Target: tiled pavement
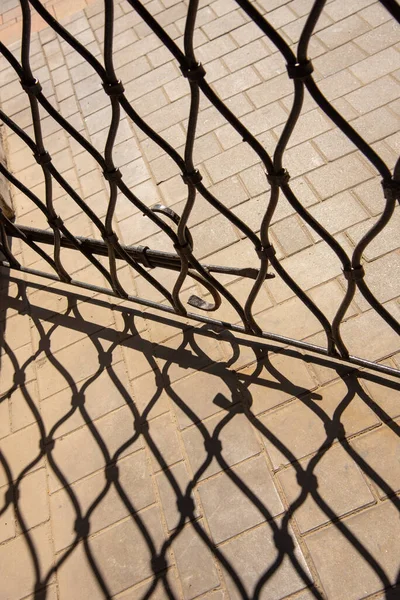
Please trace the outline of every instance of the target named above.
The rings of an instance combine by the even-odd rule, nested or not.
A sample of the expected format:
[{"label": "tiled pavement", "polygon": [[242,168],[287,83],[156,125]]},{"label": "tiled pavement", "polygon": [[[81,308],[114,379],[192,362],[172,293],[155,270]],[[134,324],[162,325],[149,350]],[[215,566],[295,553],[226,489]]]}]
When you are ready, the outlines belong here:
[{"label": "tiled pavement", "polygon": [[[347,375],[332,362],[267,345],[257,346],[242,336],[214,333],[153,311],[141,312],[62,285],[43,286],[43,279],[2,274],[0,281],[2,330],[0,397],[0,599],[44,598],[81,599],[198,598],[328,599],[399,598],[400,590],[384,591],[399,579],[400,387],[391,378],[363,373]],[[378,2],[333,0],[327,4],[310,47],[321,90],[393,168],[399,151],[399,30]],[[291,93],[282,59],[231,0],[200,3],[195,50],[217,92],[267,148],[273,148],[289,112]],[[308,98],[285,157],[298,197],[349,252],[384,206],[378,177]],[[189,91],[170,56],[126,2],[116,3],[115,64],[135,110],[177,148],[183,148]],[[90,67],[49,29],[33,34],[31,65],[51,102],[99,149],[103,148],[110,114],[107,99]],[[215,110],[202,100],[195,157],[209,187],[256,230],[264,209],[265,178],[257,161]],[[331,316],[343,296],[340,269],[324,244],[282,202],[271,230],[283,264],[317,303]],[[150,205],[160,200],[180,212],[186,190],[172,162],[124,117],[118,134],[115,156],[129,185]],[[94,162],[49,118],[42,120],[46,146],[58,168],[102,218],[107,206],[106,186]],[[200,200],[190,223],[198,254],[209,262],[253,264],[249,247],[237,231]],[[288,289],[277,279],[269,281],[255,310],[264,329],[321,343],[319,327]],[[389,226],[366,250],[367,276],[371,289],[392,314],[399,315],[400,277],[388,277],[400,267],[399,206]],[[398,340],[357,295],[342,331],[353,353],[400,368]],[[168,250],[164,237],[122,201],[117,205],[116,226],[123,241]],[[289,42],[296,43],[310,0],[265,1],[258,4]],[[63,22],[97,57],[101,52],[103,3],[92,3]],[[27,99],[10,69],[1,61],[1,107],[31,134]],[[6,135],[9,167],[42,198],[44,185],[33,157],[14,135]],[[146,5],[177,41],[182,37],[186,4],[181,2],[154,0]],[[95,235],[90,223],[56,187],[55,206],[75,234]],[[75,278],[102,283],[85,261],[66,251],[64,262]],[[13,194],[19,223],[47,226],[21,193]],[[159,297],[125,267],[119,271],[125,286],[158,301]],[[5,19],[18,3],[8,0],[2,3],[4,41],[13,40]],[[14,245],[25,266],[41,267],[32,252]],[[240,298],[246,293],[245,282],[226,278],[231,291]],[[54,3],[55,16],[62,18],[67,2]],[[233,318],[225,307],[218,312],[220,318]]]}]

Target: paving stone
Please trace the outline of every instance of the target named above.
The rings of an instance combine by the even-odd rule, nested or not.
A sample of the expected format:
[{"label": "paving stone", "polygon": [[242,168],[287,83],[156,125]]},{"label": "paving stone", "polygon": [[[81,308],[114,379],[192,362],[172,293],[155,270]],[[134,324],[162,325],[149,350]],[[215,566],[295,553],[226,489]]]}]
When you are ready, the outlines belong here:
[{"label": "paving stone", "polygon": [[[109,370],[105,370],[93,381],[82,385],[82,390],[77,391],[76,396],[84,401],[85,410],[90,419],[94,420],[124,405],[130,401],[129,386],[124,363],[120,362]],[[41,414],[45,425],[48,431],[54,428],[54,438],[60,437],[84,425],[85,421],[80,411],[76,410],[63,422],[63,418],[70,412],[74,399],[74,393],[68,388],[41,402]]]},{"label": "paving stone", "polygon": [[[329,386],[318,390],[316,394],[320,395],[322,399],[295,401],[275,412],[267,415],[260,419],[266,429],[264,436],[264,442],[273,464],[275,468],[301,458],[319,449],[322,444],[326,442],[327,435],[323,420],[331,421],[336,410],[340,410],[341,404],[346,397],[349,389],[341,380]],[[377,416],[364,403],[357,394],[352,394],[351,402],[343,410],[340,414],[340,420],[344,427],[345,435],[350,436],[378,424]],[[275,445],[274,441],[268,438],[271,433],[281,443],[283,452]]]},{"label": "paving stone", "polygon": [[278,100],[292,93],[293,89],[293,84],[288,78],[286,73],[285,73],[254,87],[247,91],[248,96],[257,108]]},{"label": "paving stone", "polygon": [[233,398],[233,391],[235,383],[235,376],[227,371],[224,371],[222,380],[220,369],[215,369],[196,372],[192,375],[173,384],[172,389],[172,399],[175,403],[175,409],[180,429],[187,427],[193,423],[212,415],[221,410],[220,405],[221,401],[231,402],[231,399],[236,400],[236,394]]},{"label": "paving stone", "polygon": [[211,552],[198,533],[196,529],[200,528],[204,531],[204,526],[202,521],[198,521],[195,529],[191,523],[185,527],[174,541],[172,547],[175,555],[176,563],[182,586],[184,599],[189,600],[218,586],[220,582]]},{"label": "paving stone", "polygon": [[390,13],[382,6],[378,3],[374,3],[360,11],[360,16],[362,16],[372,27],[376,27],[381,24],[391,19]]},{"label": "paving stone", "polygon": [[222,215],[217,215],[206,222],[195,226],[191,229],[192,237],[193,235],[194,246],[197,257],[201,259],[210,254],[237,241],[237,234],[232,224]]},{"label": "paving stone", "polygon": [[150,418],[156,417],[169,411],[170,407],[168,395],[162,384],[161,377],[160,375],[153,372],[134,379],[132,384],[135,403],[138,409],[141,414],[145,413]]},{"label": "paving stone", "polygon": [[[11,433],[10,410],[9,406],[9,402],[7,398],[2,397],[0,405],[0,438],[7,436]],[[1,356],[0,360],[3,358]]]},{"label": "paving stone", "polygon": [[[384,425],[374,432],[359,437],[352,442],[352,446],[363,461],[366,466],[365,472],[369,479],[373,482],[374,487],[378,487],[378,494],[382,498],[388,495],[388,490],[392,494],[399,491],[400,487],[399,471],[400,453],[400,447],[398,437],[395,430],[391,430],[390,425]],[[374,483],[374,477],[375,473],[386,485],[386,490],[379,483]],[[393,423],[393,427],[396,428],[396,423]],[[382,456],[386,457],[382,461]]]},{"label": "paving stone", "polygon": [[[152,554],[139,526],[134,519],[128,519],[101,533],[90,541],[90,547],[95,561],[99,568],[112,595],[119,593],[131,586],[144,580],[153,574],[151,563]],[[95,597],[99,594],[100,589],[96,578],[92,570],[87,568],[86,554],[81,543],[62,565],[58,571],[59,592],[61,600]],[[145,528],[150,532],[156,553],[160,550],[164,538],[158,508],[150,508],[139,515]],[[126,559],[134,556],[134,560]]]},{"label": "paving stone", "polygon": [[396,558],[399,535],[399,522],[395,515],[396,508],[388,502],[386,502],[349,518],[344,522],[346,527],[364,549],[363,553],[334,525],[317,532],[307,537],[307,545],[322,582],[326,595],[333,600],[341,598],[345,588],[348,600],[355,600],[363,596],[369,595],[382,590],[384,584],[371,563],[371,558],[367,562],[365,553],[368,552],[385,573],[385,577],[394,585],[398,570],[398,566]]},{"label": "paving stone", "polygon": [[240,146],[237,146],[220,154],[218,157],[212,158],[206,161],[205,165],[214,183],[217,183],[229,177],[238,173],[245,168],[255,164],[258,162],[258,156],[246,145],[241,144]]},{"label": "paving stone", "polygon": [[[175,568],[171,568],[159,578],[159,582],[151,596],[153,600],[165,600],[168,594],[172,594],[178,597],[181,593],[180,583],[177,576]],[[119,595],[118,600],[140,600],[148,591],[152,587],[153,581],[148,581],[126,591]]]},{"label": "paving stone", "polygon": [[[283,511],[283,507],[266,464],[264,456],[260,456],[231,469],[232,477],[226,473],[222,473],[200,485],[199,492],[205,515],[207,520],[215,543],[217,544],[230,538],[278,514]],[[257,497],[258,501],[263,507],[261,511],[252,498]]]},{"label": "paving stone", "polygon": [[272,229],[271,229],[276,236],[284,251],[288,256],[297,252],[311,245],[312,241],[305,229],[301,225],[298,217],[292,216],[285,219],[274,225]]},{"label": "paving stone", "polygon": [[[369,30],[367,23],[357,15],[352,15],[344,19],[319,32],[318,37],[325,45],[329,49],[333,49],[346,43],[356,38]],[[357,44],[361,46],[361,48],[365,50],[364,46],[358,43],[360,39],[357,39]]]},{"label": "paving stone", "polygon": [[389,417],[394,419],[400,415],[400,403],[397,398],[399,390],[397,384],[391,385],[391,381],[388,381],[386,386],[384,381],[380,382],[365,380],[363,384],[368,393],[377,405],[386,412]]},{"label": "paving stone", "polygon": [[177,462],[183,458],[175,425],[169,413],[152,420],[149,424],[149,435],[151,439],[151,449],[153,466],[154,470],[164,469],[168,466]]},{"label": "paving stone", "polygon": [[[213,60],[234,51],[236,47],[235,44],[230,35],[226,34],[204,44],[198,48],[197,47],[196,53],[198,58],[204,65]],[[230,68],[228,62],[227,66]]]},{"label": "paving stone", "polygon": [[[7,508],[5,508],[5,503],[4,503],[2,515],[0,522],[0,544],[10,539],[15,537],[16,530],[15,523],[15,517],[12,503],[9,503]],[[0,492],[3,503],[4,501],[4,497],[8,490],[8,486],[6,486],[2,488],[1,487]]]},{"label": "paving stone", "polygon": [[[115,411],[101,418],[95,422],[97,440],[87,425],[56,441],[52,456],[66,479],[71,483],[105,467],[108,462],[115,457],[117,458],[131,454],[143,447],[143,440],[141,436],[134,439],[135,432],[133,415],[128,406]],[[51,493],[61,488],[63,484],[58,479],[54,472],[49,472],[49,486]]]},{"label": "paving stone", "polygon": [[22,386],[13,391],[10,397],[11,403],[11,412],[12,430],[17,431],[28,425],[35,423],[39,412],[39,401],[36,382],[32,381],[22,387]]},{"label": "paving stone", "polygon": [[365,84],[367,84],[374,80],[387,74],[399,68],[400,60],[399,55],[394,48],[388,48],[367,58],[352,66],[351,70],[355,76],[356,76]]},{"label": "paving stone", "polygon": [[[23,521],[23,529],[28,530],[48,520],[50,515],[49,510],[47,484],[47,476],[46,469],[40,469],[32,473],[27,474],[21,481],[19,488],[20,495],[19,500],[19,508]],[[22,525],[18,524],[20,530]]]},{"label": "paving stone", "polygon": [[310,207],[309,211],[313,217],[317,219],[322,226],[327,229],[329,233],[334,234],[347,228],[351,224],[361,222],[367,218],[367,214],[360,204],[349,192],[345,191],[321,203]]},{"label": "paving stone", "polygon": [[11,353],[3,353],[1,356],[1,368],[0,389],[0,393],[9,392],[11,388],[15,385],[17,386],[21,384],[24,376],[26,383],[34,379],[35,375],[33,364],[32,348],[31,344],[28,344]]},{"label": "paving stone", "polygon": [[[259,453],[261,447],[246,416],[240,413],[234,414],[229,421],[225,412],[209,419],[203,425],[211,438],[216,431],[216,439],[209,441],[210,447],[221,445],[221,455],[223,460],[229,467]],[[210,451],[206,450],[205,433],[195,426],[184,431],[182,436],[186,451],[194,474],[196,475],[210,455]],[[199,479],[202,480],[221,471],[225,467],[213,456],[210,463],[199,475]],[[240,444],[236,443],[240,438]]]},{"label": "paving stone", "polygon": [[[307,488],[307,482],[302,487],[297,481],[295,468],[291,468],[281,471],[278,476],[281,483],[289,505],[294,503],[301,493],[308,492],[305,501],[296,509],[295,518],[302,533],[329,522],[332,518],[333,513],[338,518],[366,505],[374,503],[374,499],[357,465],[340,445],[335,445],[322,455],[312,472],[317,479],[318,488],[317,493],[330,511],[327,515],[312,495],[311,490]],[[305,472],[310,461],[300,461],[299,466]]]},{"label": "paving stone", "polygon": [[[298,570],[299,568],[306,577],[311,578],[308,568],[300,549],[290,528],[288,532],[294,543],[294,555],[297,562],[296,568],[286,553],[282,561],[269,577],[263,578],[273,566],[278,557],[278,550],[269,524],[265,524],[245,533],[222,546],[224,555],[229,562],[233,571],[240,574],[240,579],[246,594],[250,596],[259,582],[263,583],[260,593],[260,599],[265,600],[269,598],[284,599],[290,594],[304,589],[305,583]],[[243,597],[243,593],[230,575],[224,569],[229,596],[233,600],[238,600]],[[276,527],[281,528],[279,520]]]},{"label": "paving stone", "polygon": [[[2,452],[5,464],[10,471],[10,475],[13,481],[16,480],[23,470],[32,464],[31,470],[36,469],[42,465],[42,458],[34,463],[35,459],[39,457],[40,451],[39,447],[40,433],[37,424],[30,426],[10,435],[2,440]],[[3,466],[0,472],[0,487],[8,483],[8,476]]]},{"label": "paving stone", "polygon": [[[118,483],[123,492],[123,498],[113,483],[106,494],[97,505],[94,511],[90,511],[90,533],[93,534],[154,503],[154,493],[146,458],[145,451],[140,451],[128,457],[118,461]],[[65,489],[61,489],[50,496],[50,503],[55,549],[58,552],[73,543],[76,533],[74,526],[77,515],[69,495]],[[101,497],[102,492],[106,486],[105,472],[101,471],[77,483],[70,486],[71,491],[79,504],[82,515],[86,515],[97,498]]]},{"label": "paving stone", "polygon": [[[184,462],[181,462],[164,472],[158,474],[156,480],[167,525],[169,532],[188,519],[191,520],[200,516],[199,508],[191,493],[190,497],[193,502],[193,511],[188,515],[183,513],[184,507],[178,504],[181,500],[181,495],[185,496],[185,501],[187,504],[187,493],[188,487],[191,483],[191,477]],[[179,495],[176,488],[180,490]]]},{"label": "paving stone", "polygon": [[[17,600],[30,594],[34,588],[36,581],[36,575],[32,557],[26,542],[24,536],[20,536],[0,546],[0,575],[2,583],[2,593],[4,597],[10,600]],[[42,576],[47,574],[53,565],[53,556],[51,544],[51,532],[48,525],[43,525],[31,531],[31,540],[35,550],[35,554],[40,565]],[[18,577],[16,577],[16,569],[18,572]]]},{"label": "paving stone", "polygon": [[300,355],[298,358],[283,354],[271,354],[268,359],[262,361],[263,368],[257,376],[253,376],[254,366],[249,367],[238,373],[238,378],[246,385],[251,403],[251,412],[256,415],[260,414],[285,402],[291,398],[306,394],[316,387],[316,385]]},{"label": "paving stone", "polygon": [[[340,0],[336,0],[330,4],[332,5],[327,8],[327,13],[335,22],[357,12],[365,7],[365,3],[360,0],[356,0],[350,5],[344,6]],[[372,0],[368,0],[368,4],[372,4]]]},{"label": "paving stone", "polygon": [[364,181],[370,178],[371,174],[367,168],[354,153],[346,157],[337,160],[321,167],[312,172],[308,175],[308,179],[322,198],[326,198]]}]

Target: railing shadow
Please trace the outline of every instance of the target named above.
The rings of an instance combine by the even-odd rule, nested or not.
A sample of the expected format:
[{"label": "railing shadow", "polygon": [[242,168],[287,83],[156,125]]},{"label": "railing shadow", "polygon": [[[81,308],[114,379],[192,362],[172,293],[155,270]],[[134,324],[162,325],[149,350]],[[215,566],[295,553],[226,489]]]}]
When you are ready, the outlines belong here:
[{"label": "railing shadow", "polygon": [[[16,473],[7,451],[0,451],[1,470],[5,480],[0,517],[12,507],[18,530],[23,532],[34,576],[34,583],[28,592],[36,599],[45,600],[54,577],[77,552],[87,560],[87,567],[96,582],[95,598],[112,598],[127,588],[117,580],[112,563],[100,559],[95,534],[114,520],[94,527],[95,515],[111,496],[122,505],[125,528],[132,522],[141,545],[145,548],[145,565],[134,583],[142,584],[138,598],[150,598],[163,590],[163,597],[176,598],[200,595],[178,587],[173,576],[173,558],[180,536],[190,534],[213,556],[224,575],[232,598],[273,598],[271,580],[289,569],[297,584],[282,598],[307,587],[313,598],[328,598],[316,573],[310,570],[299,551],[297,513],[310,498],[325,517],[364,561],[377,578],[387,600],[399,597],[393,577],[329,503],[319,485],[317,468],[332,447],[341,448],[373,486],[381,490],[389,503],[399,511],[400,500],[391,486],[346,437],[344,413],[357,397],[376,419],[398,436],[400,428],[394,420],[367,392],[361,382],[379,383],[391,390],[400,390],[400,385],[386,376],[353,371],[326,358],[306,356],[295,350],[241,339],[226,331],[217,334],[204,327],[194,329],[146,312],[145,318],[161,325],[175,324],[175,335],[179,333],[179,344],[171,343],[172,336],[158,344],[150,342],[141,325],[143,313],[120,306],[113,306],[124,323],[120,328],[87,321],[82,315],[82,306],[110,306],[105,302],[50,288],[45,293],[63,295],[69,302],[63,315],[35,304],[24,282],[15,279],[19,286],[19,298],[3,298],[6,308],[29,312],[35,340],[33,354],[21,362],[6,337],[2,339],[1,350],[13,366],[13,382],[0,395],[0,403],[5,402],[18,390],[31,414],[40,448]],[[254,560],[262,565],[261,573],[251,578],[226,545],[237,534],[235,527],[218,540],[202,519],[198,488],[210,474],[224,473],[226,488],[245,501],[256,516],[251,524],[268,527],[273,549],[269,558],[256,557],[258,549],[254,548]],[[64,489],[69,516],[67,542],[57,550],[55,562],[48,568],[44,565],[25,512],[26,501],[21,490],[25,479],[45,458],[53,491]],[[139,487],[128,490],[121,476],[121,459],[144,449],[156,472],[155,479],[163,478],[169,491],[170,501],[163,500],[164,509],[174,507],[176,514],[164,523],[162,539],[147,517],[149,509],[141,504]],[[322,423],[324,433],[307,461],[299,460],[295,449],[278,435],[265,417],[270,395],[280,393],[282,398],[271,406],[271,411],[295,403],[308,408],[309,414]],[[87,428],[88,436],[102,460],[96,471],[104,472],[104,481],[85,506],[67,466],[59,451],[67,436],[80,427]],[[259,455],[263,446],[274,449],[293,472],[298,483],[298,494],[289,502],[273,475],[280,495],[274,488],[270,502],[261,497],[236,466],[245,458]],[[43,362],[48,363],[61,382],[58,387],[64,396],[62,409],[52,423],[45,418],[28,385],[27,369]],[[324,405],[324,388],[297,384],[295,375],[280,367],[276,357],[331,368],[334,378],[344,384],[331,415]],[[175,416],[180,437],[188,431],[197,436],[197,456],[184,461],[192,470],[183,484],[175,468],[178,460],[169,458],[166,442],[171,431],[156,435],[154,423],[164,412]],[[93,414],[93,402],[88,403],[88,391],[103,380],[121,400],[119,408],[125,407],[124,426],[119,443],[111,443],[98,420],[108,412]],[[83,343],[81,361],[85,362],[88,348],[96,354],[95,367],[79,379],[70,370],[65,352],[54,350],[52,343],[60,332],[78,332]],[[119,368],[121,351],[136,350],[147,363],[139,375],[152,378],[148,398],[131,392],[130,383]],[[232,457],[226,432],[238,420],[250,423],[260,446],[252,455]],[[184,382],[202,372],[209,383],[199,382],[204,401],[199,403]],[[240,370],[235,370],[244,351],[253,353]],[[215,338],[224,352],[219,358],[213,352]],[[255,386],[265,394],[255,405]],[[222,497],[219,509],[223,516],[229,511]],[[233,445],[240,448],[240,425]],[[128,562],[135,563],[136,555],[125,557]],[[370,504],[378,502],[377,491]],[[31,292],[36,284],[28,284]]]}]

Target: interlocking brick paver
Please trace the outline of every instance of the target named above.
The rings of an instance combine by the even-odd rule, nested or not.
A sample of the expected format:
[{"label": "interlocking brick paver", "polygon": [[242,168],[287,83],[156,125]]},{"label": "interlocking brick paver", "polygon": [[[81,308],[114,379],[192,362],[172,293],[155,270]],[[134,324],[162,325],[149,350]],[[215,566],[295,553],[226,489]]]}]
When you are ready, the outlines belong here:
[{"label": "interlocking brick paver", "polygon": [[[395,508],[389,501],[347,519],[343,522],[352,535],[356,537],[365,549],[364,555],[357,551],[346,536],[333,525],[311,535],[307,539],[307,545],[328,597],[334,600],[341,598],[344,589],[349,600],[356,600],[362,595],[368,595],[381,590],[385,585],[371,566],[371,560],[376,560],[385,572],[385,576],[391,584],[395,583],[398,570],[397,554],[399,537],[399,521],[394,516]],[[364,559],[367,551],[369,560]]]},{"label": "interlocking brick paver", "polygon": [[[272,567],[278,556],[274,534],[268,523],[245,533],[229,542],[223,546],[223,552],[235,572],[240,574],[241,582],[247,594],[252,595],[254,588],[254,584],[259,581],[270,567]],[[294,539],[294,535],[289,527],[288,532],[294,543],[294,553],[298,565],[296,569],[286,554],[281,564],[272,577],[265,582],[262,589],[262,598],[283,598],[292,593],[304,589],[305,583],[298,570],[299,566],[304,575],[311,579],[309,571],[301,551]],[[242,597],[242,593],[229,573],[224,571],[229,595],[231,599],[238,600]],[[279,519],[276,525],[278,531],[276,537],[279,538],[279,532],[280,524]]]},{"label": "interlocking brick paver", "polygon": [[[102,501],[91,515],[90,522],[90,532],[93,534],[127,517],[131,509],[136,512],[154,503],[155,497],[144,450],[121,460],[117,464],[119,472],[119,481],[131,506],[125,504],[113,485],[111,487]],[[54,534],[54,544],[57,552],[70,545],[74,540],[75,535],[74,524],[76,513],[66,490],[62,489],[50,495],[50,505]],[[82,514],[86,514],[92,503],[104,489],[105,483],[105,472],[99,472],[71,486],[73,492],[80,505]]]},{"label": "interlocking brick paver", "polygon": [[[322,507],[307,488],[306,475],[304,486],[300,485],[296,478],[296,471],[293,467],[279,472],[279,479],[289,504],[294,503],[304,489],[309,492],[304,502],[295,512],[295,518],[300,530],[304,532],[331,521],[333,512],[337,518],[364,506],[374,503],[374,498],[367,485],[357,465],[341,446],[336,445],[321,457],[313,472],[318,482],[317,494],[323,499]],[[306,471],[308,461],[300,461],[299,466]],[[324,502],[328,508],[328,512],[324,512]]]},{"label": "interlocking brick paver", "polygon": [[[198,534],[189,525],[184,528],[180,534],[174,541],[172,546],[175,556],[178,572],[181,580],[183,591],[183,596],[185,600],[189,600],[218,586],[220,582],[211,552],[209,550]],[[199,521],[196,526],[204,530],[203,521]]]},{"label": "interlocking brick paver", "polygon": [[[215,333],[147,307],[141,318],[126,300],[104,298],[83,290],[73,310],[71,287],[30,277],[26,292],[30,305],[25,315],[24,289],[5,285],[0,318],[13,352],[0,351],[0,431],[3,465],[0,469],[0,496],[9,500],[7,464],[13,479],[40,455],[38,418],[56,445],[46,444],[48,457],[35,462],[20,482],[19,506],[25,523],[19,523],[12,504],[1,514],[0,525],[2,592],[7,598],[33,600],[34,578],[22,528],[30,529],[39,557],[42,581],[55,553],[64,552],[86,525],[76,522],[77,510],[68,491],[76,497],[83,515],[98,500],[89,518],[88,545],[111,597],[138,600],[150,591],[153,599],[206,597],[213,600],[250,596],[310,600],[312,579],[326,600],[382,595],[384,584],[361,554],[368,547],[393,583],[397,577],[397,522],[386,495],[399,492],[396,420],[400,415],[397,385],[383,376],[357,375],[364,392],[327,357],[316,359],[293,349],[273,353],[269,342],[259,347],[241,336]],[[338,111],[365,137],[391,169],[400,149],[398,130],[400,65],[397,44],[399,33],[388,12],[377,2],[333,0],[325,5],[309,44],[317,85]],[[293,103],[293,89],[281,53],[233,0],[206,2],[198,11],[194,41],[196,59],[205,65],[207,80],[272,157]],[[379,176],[306,92],[301,114],[283,156],[292,189],[303,206],[341,243],[348,256],[385,208]],[[134,108],[183,156],[191,91],[176,61],[128,2],[114,2],[114,67]],[[202,173],[204,186],[258,234],[270,199],[270,188],[260,159],[201,92],[193,162]],[[32,12],[32,35],[30,63],[52,105],[103,154],[109,131],[110,99],[103,91],[101,78],[72,47]],[[344,297],[346,284],[339,259],[281,195],[271,221],[270,240],[282,265],[329,319],[333,319]],[[176,164],[123,112],[112,154],[127,186],[149,207],[162,200],[181,216],[188,192]],[[96,161],[43,110],[44,144],[57,168],[103,221],[109,205],[109,188]],[[198,193],[188,222],[195,241],[196,256],[208,256],[204,263],[259,268],[260,261],[251,242]],[[264,282],[252,309],[263,331],[304,339],[326,347],[322,326],[279,276]],[[357,291],[340,331],[351,352],[398,367],[398,338]],[[399,267],[397,208],[388,226],[365,250],[366,283],[391,314],[399,317],[399,282],[393,274]],[[348,446],[336,441],[314,468],[320,496],[333,512],[326,515],[309,494],[292,514],[296,564],[286,556],[264,583],[262,578],[289,541],[274,530],[283,526],[279,517],[301,492],[295,471],[316,460],[340,408]],[[102,63],[104,22],[102,2],[58,0],[46,7]],[[59,567],[47,585],[50,600],[103,596],[81,543]],[[113,223],[120,240],[174,253],[172,241],[119,192]],[[260,0],[258,7],[289,44],[297,42],[312,4],[312,0]],[[2,107],[33,138],[31,112],[15,71],[0,57],[0,96]],[[44,201],[44,177],[29,148],[4,126],[11,170]],[[145,5],[182,49],[187,6],[180,0],[152,0]],[[54,185],[54,208],[74,234],[95,237],[99,235],[58,183]],[[81,254],[63,248],[61,260],[75,278],[105,286],[104,278]],[[166,305],[164,297],[118,259],[118,276],[126,291]],[[44,215],[17,189],[12,193],[19,223],[48,228]],[[244,304],[254,281],[229,275],[217,275],[234,297]],[[33,250],[13,241],[14,250],[25,266],[43,267]],[[189,278],[180,295],[185,306],[191,293],[211,301],[207,289]],[[204,315],[240,324],[239,314],[224,301],[218,310]],[[22,23],[2,20],[2,41],[15,40]],[[178,274],[157,268],[150,272],[171,291]],[[183,494],[189,489],[195,505],[178,503],[173,478]],[[245,587],[241,592],[224,566],[223,555]],[[362,545],[355,551],[343,528],[352,529]],[[4,0],[1,10],[12,15],[18,0]],[[255,491],[261,509],[243,492],[246,483]],[[164,560],[159,551],[166,536],[170,537]],[[9,47],[18,57],[21,43]],[[156,586],[154,574],[166,569]],[[298,544],[308,549],[305,562]],[[105,465],[117,460],[118,471]],[[57,466],[66,480],[58,481]]]},{"label": "interlocking brick paver", "polygon": [[[400,487],[399,469],[400,459],[400,446],[397,431],[397,423],[393,423],[393,429],[391,429],[391,425],[383,426],[374,432],[359,437],[352,442],[352,446],[368,467],[366,474],[373,482],[375,474],[385,483],[385,487],[381,486],[378,479],[373,485],[378,487],[378,493],[381,498],[399,491]],[[379,459],[379,456],[385,455],[385,460]]]},{"label": "interlocking brick paver", "polygon": [[[197,473],[212,451],[216,452],[218,447],[220,447],[223,465],[213,455],[211,461],[207,468],[201,472],[200,480],[215,474],[224,469],[224,465],[231,466],[259,453],[261,448],[247,419],[243,414],[237,413],[227,422],[225,413],[213,417],[204,423],[207,431],[212,440],[205,436],[196,426],[184,431],[182,437],[193,473]],[[236,443],[239,438],[241,443]]]},{"label": "interlocking brick paver", "polygon": [[[336,410],[342,408],[340,419],[346,436],[352,435],[367,428],[378,424],[378,420],[374,413],[366,406],[357,394],[352,395],[351,403],[342,403],[346,398],[347,386],[341,381],[315,392],[322,397],[319,401],[299,400],[293,402],[279,410],[264,417],[260,420],[271,433],[285,445],[288,451],[285,456],[276,445],[268,438],[264,436],[264,442],[275,469],[318,450],[321,444],[325,442],[327,434],[322,420],[318,414],[322,414],[325,420],[331,421]],[[335,424],[331,427],[335,431]]]},{"label": "interlocking brick paver", "polygon": [[[34,589],[36,576],[35,569],[29,549],[23,536],[20,536],[0,546],[0,573],[2,584],[2,594],[11,600],[17,600],[28,595]],[[39,561],[42,572],[47,574],[53,565],[53,554],[51,544],[51,532],[49,526],[46,524],[34,529],[31,533],[31,538],[38,562]],[[16,578],[15,565],[18,565],[18,576]]]},{"label": "interlocking brick paver", "polygon": [[[106,457],[103,453],[104,445],[110,457],[122,446],[126,446],[124,452],[118,456],[125,456],[143,448],[143,438],[134,439],[134,418],[128,406],[115,411],[103,417],[96,421],[97,440],[92,434],[88,425],[56,441],[54,449],[52,453],[55,461],[68,481],[72,483],[104,467],[107,461]],[[63,485],[58,479],[55,473],[51,472],[49,478],[49,487],[51,492],[61,489]],[[102,438],[103,446],[98,443]]]},{"label": "interlocking brick paver", "polygon": [[[184,462],[180,462],[167,471],[159,473],[156,478],[158,489],[163,507],[168,530],[171,531],[188,519],[191,520],[202,515],[191,493],[189,501],[186,493],[191,482],[191,478],[186,467]],[[189,505],[190,501],[193,501],[193,510],[183,519],[182,512],[185,510],[182,508],[184,504]],[[178,501],[177,487],[180,489],[181,496]]]},{"label": "interlocking brick paver", "polygon": [[[151,552],[141,533],[139,526],[134,520],[130,519],[122,522],[94,537],[90,543],[92,554],[102,572],[106,573],[107,584],[112,594],[116,594],[152,575],[151,558]],[[58,577],[60,598],[64,600],[68,598],[76,600],[82,596],[95,597],[98,592],[98,582],[90,570],[86,568],[85,554],[82,543],[59,568]],[[158,509],[153,507],[140,514],[140,518],[146,527],[152,531],[153,542],[159,551],[164,538]],[[128,556],[134,556],[136,560],[126,560]],[[111,548],[118,548],[118,552],[110,552]]]},{"label": "interlocking brick paver", "polygon": [[[203,483],[199,487],[200,498],[204,508],[205,517],[208,522],[215,543],[222,542],[282,512],[283,507],[266,464],[265,458],[261,456],[245,462]],[[253,494],[258,500],[259,506],[254,505],[248,494]],[[258,509],[260,505],[264,506],[264,511]]]},{"label": "interlocking brick paver", "polygon": [[371,56],[351,66],[352,73],[356,76],[365,84],[369,83],[374,80],[398,69],[400,64],[400,54],[393,48],[388,48],[378,53]]}]

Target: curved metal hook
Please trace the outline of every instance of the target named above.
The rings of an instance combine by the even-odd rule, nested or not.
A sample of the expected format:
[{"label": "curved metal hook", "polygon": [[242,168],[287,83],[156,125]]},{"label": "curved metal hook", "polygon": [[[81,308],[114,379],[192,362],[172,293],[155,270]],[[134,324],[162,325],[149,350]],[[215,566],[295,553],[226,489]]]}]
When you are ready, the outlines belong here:
[{"label": "curved metal hook", "polygon": [[[198,273],[192,269],[189,269],[187,274],[204,286],[213,297],[214,303],[210,303],[195,295],[191,295],[187,303],[196,308],[209,312],[217,310],[221,304],[221,297],[217,290],[204,278]],[[178,226],[181,218],[174,210],[159,203],[155,205],[150,209],[154,212],[157,212],[166,216],[172,220]],[[186,239],[191,251],[193,247],[193,239],[189,229],[185,227],[185,234]]]},{"label": "curved metal hook", "polygon": [[[162,214],[166,216],[172,220],[176,225],[180,225],[179,224],[181,217],[172,209],[160,203],[159,203],[150,208],[153,212]],[[193,249],[193,239],[189,229],[186,226],[185,231],[186,240],[191,250]]]}]

